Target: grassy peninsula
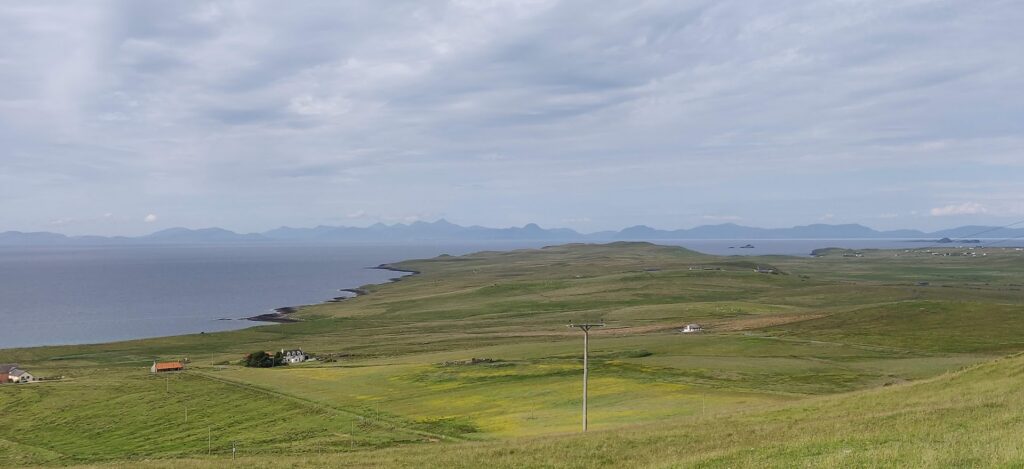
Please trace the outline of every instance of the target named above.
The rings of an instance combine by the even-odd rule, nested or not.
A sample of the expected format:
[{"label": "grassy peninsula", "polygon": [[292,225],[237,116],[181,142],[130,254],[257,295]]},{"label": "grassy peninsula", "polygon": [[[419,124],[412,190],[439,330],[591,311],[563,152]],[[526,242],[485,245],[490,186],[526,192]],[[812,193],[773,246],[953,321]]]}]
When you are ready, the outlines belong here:
[{"label": "grassy peninsula", "polygon": [[[821,250],[816,257],[721,257],[644,243],[613,243],[451,256],[397,263],[393,268],[420,272],[394,283],[360,287],[368,293],[354,299],[305,307],[291,315],[302,321],[228,332],[92,345],[0,350],[0,361],[21,363],[40,375],[65,375],[62,381],[0,387],[0,414],[11,416],[0,429],[0,465],[30,466],[219,467],[229,462],[234,445],[241,464],[251,467],[384,466],[508,467],[525,466],[616,467],[711,466],[914,466],[1020,465],[1024,460],[1017,443],[1024,432],[1019,387],[1024,380],[1024,252],[1003,248],[861,251]],[[566,323],[603,318],[608,327],[591,333],[590,434],[579,435],[581,337]],[[296,347],[337,360],[268,369],[243,368],[237,362],[248,352]],[[172,376],[152,376],[147,369],[152,360],[188,357],[189,370]],[[676,329],[689,322],[704,325],[703,334],[680,334]]]}]

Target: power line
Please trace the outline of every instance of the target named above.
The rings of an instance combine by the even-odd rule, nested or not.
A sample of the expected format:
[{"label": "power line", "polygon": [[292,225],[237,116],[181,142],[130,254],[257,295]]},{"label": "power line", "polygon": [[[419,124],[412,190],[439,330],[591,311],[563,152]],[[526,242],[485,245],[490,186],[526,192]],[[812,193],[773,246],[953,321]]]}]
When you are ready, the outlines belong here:
[{"label": "power line", "polygon": [[1020,239],[1024,238],[1024,235],[1021,235],[1017,236],[993,241],[979,245],[979,247],[986,247],[1018,239]]},{"label": "power line", "polygon": [[[1024,224],[1024,219],[1007,225],[995,227],[988,227],[978,232],[960,237],[965,239],[971,238],[996,231],[1013,227],[1019,225]],[[939,247],[939,245],[944,243],[933,242],[927,245],[915,248],[916,249],[923,249]],[[978,247],[984,247],[985,245],[994,244],[997,242],[1003,242],[1014,239],[1024,238],[1024,235],[1011,238],[1003,239],[995,242],[982,244]]]},{"label": "power line", "polygon": [[1003,226],[990,228],[974,234],[969,235],[966,237],[972,237],[991,232],[1012,227],[1020,224],[1024,223],[1024,220],[1023,220],[1007,225]]}]

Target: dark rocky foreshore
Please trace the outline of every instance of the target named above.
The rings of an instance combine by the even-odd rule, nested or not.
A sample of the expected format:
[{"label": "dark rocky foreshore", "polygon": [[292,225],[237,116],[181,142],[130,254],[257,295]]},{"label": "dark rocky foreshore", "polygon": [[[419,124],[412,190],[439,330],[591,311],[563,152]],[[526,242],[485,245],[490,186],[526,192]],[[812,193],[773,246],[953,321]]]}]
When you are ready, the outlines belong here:
[{"label": "dark rocky foreshore", "polygon": [[299,307],[282,307],[280,308],[276,308],[273,313],[266,313],[255,316],[244,318],[246,320],[264,322],[289,323],[298,322],[298,320],[286,316],[297,311]]},{"label": "dark rocky foreshore", "polygon": [[[398,268],[393,266],[389,264],[381,264],[373,269],[385,270],[404,273],[413,274],[419,274],[422,272],[414,270]],[[403,277],[393,278],[392,281],[397,281]]]},{"label": "dark rocky foreshore", "polygon": [[[261,322],[288,323],[300,322],[299,318],[298,320],[287,316],[298,311],[300,307],[296,306],[289,306],[277,308],[271,313],[266,313],[250,317],[242,318],[246,320]],[[369,294],[368,290],[362,287],[356,288],[348,288],[340,289],[339,291],[352,293],[354,296],[341,296],[325,301],[325,303],[334,303],[344,301],[348,299]],[[420,273],[419,271],[399,268],[386,264],[381,264],[371,269],[392,271],[414,275]],[[404,276],[389,279],[389,282],[396,282],[401,280]]]}]

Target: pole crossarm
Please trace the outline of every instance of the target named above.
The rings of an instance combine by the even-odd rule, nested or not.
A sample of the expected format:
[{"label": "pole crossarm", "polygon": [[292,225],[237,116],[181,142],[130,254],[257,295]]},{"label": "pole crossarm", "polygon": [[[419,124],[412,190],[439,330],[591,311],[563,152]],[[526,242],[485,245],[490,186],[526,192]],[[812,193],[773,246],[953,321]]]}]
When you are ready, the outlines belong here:
[{"label": "pole crossarm", "polygon": [[578,328],[586,332],[587,331],[594,327],[602,327],[606,325],[603,323],[571,323],[566,327],[574,328]]}]

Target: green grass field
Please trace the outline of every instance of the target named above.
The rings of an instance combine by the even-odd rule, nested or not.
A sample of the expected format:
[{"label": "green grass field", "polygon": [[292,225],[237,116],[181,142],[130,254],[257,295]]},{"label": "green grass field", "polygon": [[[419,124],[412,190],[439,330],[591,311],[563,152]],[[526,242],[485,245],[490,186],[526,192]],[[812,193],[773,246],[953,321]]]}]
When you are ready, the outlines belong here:
[{"label": "green grass field", "polygon": [[[403,262],[395,266],[422,272],[395,283],[365,287],[371,294],[347,301],[306,307],[296,314],[304,321],[229,332],[92,345],[0,350],[0,362],[19,362],[39,375],[66,375],[65,381],[0,387],[0,415],[18,415],[0,428],[0,465],[148,464],[157,467],[216,467],[229,458],[233,441],[245,463],[254,467],[303,466],[421,466],[426,459],[453,466],[669,466],[916,465],[945,466],[1024,464],[1017,449],[1024,413],[1015,410],[1024,358],[1001,358],[1024,351],[1024,256],[1017,250],[988,248],[973,256],[960,249],[925,251],[864,251],[863,257],[845,257],[837,250],[818,257],[718,257],[643,243],[615,243],[608,245],[574,245]],[[339,361],[268,369],[241,368],[237,360],[252,350],[296,347],[318,355],[337,354]],[[565,323],[598,318],[608,323],[591,340],[590,435],[579,436],[582,337]],[[148,375],[152,359],[190,358],[190,370],[168,378]],[[679,334],[675,329],[692,321],[705,325],[705,334]],[[755,266],[775,266],[780,275],[755,273]],[[494,360],[472,364],[470,357]]]},{"label": "green grass field", "polygon": [[[440,445],[407,445],[402,447],[341,454],[292,456],[283,461],[257,456],[244,456],[235,464],[252,468],[301,467],[500,467],[638,468],[655,467],[1021,467],[1024,457],[1019,441],[1024,432],[1024,394],[1018,390],[1024,375],[1024,356],[1016,355],[918,382],[830,396],[815,397],[750,411],[667,420],[656,424],[632,425],[580,435],[559,435]],[[120,465],[124,467],[167,468],[211,468],[226,465],[224,459],[192,458]]]}]

